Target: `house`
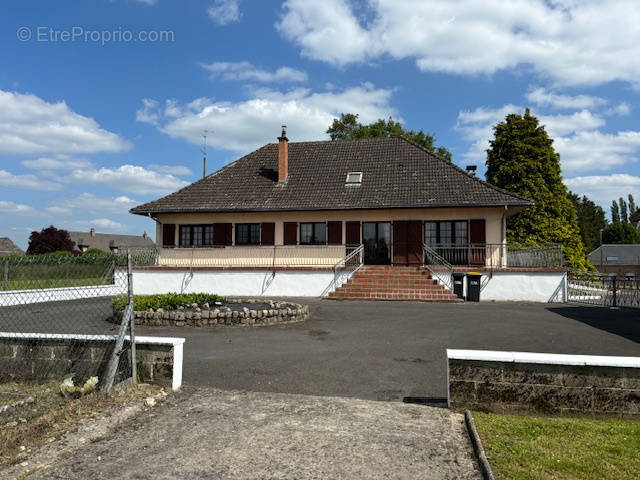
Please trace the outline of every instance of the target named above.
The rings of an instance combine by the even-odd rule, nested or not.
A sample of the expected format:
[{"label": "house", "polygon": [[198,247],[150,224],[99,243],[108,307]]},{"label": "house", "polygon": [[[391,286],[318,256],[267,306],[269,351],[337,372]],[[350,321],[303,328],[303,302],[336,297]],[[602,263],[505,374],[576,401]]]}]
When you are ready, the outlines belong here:
[{"label": "house", "polygon": [[[344,267],[344,260],[360,246],[363,266],[422,266],[425,262],[425,248],[447,264],[496,268],[507,268],[506,218],[532,205],[530,200],[491,185],[402,137],[339,141],[288,142],[284,129],[277,143],[268,144],[175,193],[131,209],[132,213],[151,217],[156,222],[159,256],[156,271],[175,272],[181,268],[199,272],[199,279],[205,276],[232,279],[230,271],[258,274],[265,271],[289,273],[280,277],[281,294],[324,293],[339,285],[319,287],[327,279],[313,279],[326,271],[333,280],[336,265]],[[293,278],[295,273],[297,289],[283,287],[284,277]],[[265,287],[265,279],[258,293],[277,294]],[[308,276],[300,283],[304,270]],[[242,288],[236,294],[247,293]]]},{"label": "house", "polygon": [[604,244],[597,248],[588,255],[589,261],[595,266],[599,273],[608,274],[614,274],[619,277],[634,280],[640,277],[640,244]]},{"label": "house", "polygon": [[24,251],[17,246],[10,238],[6,237],[0,237],[0,257],[9,255],[14,254],[23,255]]},{"label": "house", "polygon": [[140,236],[97,233],[93,227],[89,232],[69,232],[70,237],[80,251],[84,252],[89,249],[94,248],[108,252],[116,253],[120,250],[130,248],[134,249],[139,248],[154,248],[154,243],[145,232]]}]

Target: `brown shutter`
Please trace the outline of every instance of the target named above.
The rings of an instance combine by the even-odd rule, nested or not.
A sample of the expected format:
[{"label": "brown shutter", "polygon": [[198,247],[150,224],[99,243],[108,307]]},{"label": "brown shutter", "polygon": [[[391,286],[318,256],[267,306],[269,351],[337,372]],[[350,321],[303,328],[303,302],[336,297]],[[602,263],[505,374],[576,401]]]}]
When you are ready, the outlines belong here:
[{"label": "brown shutter", "polygon": [[329,221],[327,229],[328,231],[328,245],[342,245],[342,221]]},{"label": "brown shutter", "polygon": [[284,245],[297,245],[297,222],[284,222],[283,226],[284,230]]},{"label": "brown shutter", "polygon": [[418,220],[417,221],[408,221],[408,238],[407,257],[409,265],[421,265],[423,262],[423,244],[424,240],[423,233],[423,222]]},{"label": "brown shutter", "polygon": [[225,228],[225,245],[229,246],[233,245],[233,227],[232,223],[226,223],[224,224]]},{"label": "brown shutter", "polygon": [[265,223],[261,223],[261,245],[274,245],[275,237],[275,223],[271,222],[267,222]]},{"label": "brown shutter", "polygon": [[175,236],[176,224],[163,224],[162,247],[175,247]]},{"label": "brown shutter", "polygon": [[232,245],[232,239],[231,235],[232,223],[214,223],[214,246],[219,246]]},{"label": "brown shutter", "polygon": [[393,220],[393,265],[408,265],[407,253],[408,241],[408,221]]},{"label": "brown shutter", "polygon": [[361,244],[360,227],[360,221],[346,221],[346,245],[357,245]]},{"label": "brown shutter", "polygon": [[485,219],[471,219],[470,222],[470,244],[482,244],[486,243],[486,228]]}]

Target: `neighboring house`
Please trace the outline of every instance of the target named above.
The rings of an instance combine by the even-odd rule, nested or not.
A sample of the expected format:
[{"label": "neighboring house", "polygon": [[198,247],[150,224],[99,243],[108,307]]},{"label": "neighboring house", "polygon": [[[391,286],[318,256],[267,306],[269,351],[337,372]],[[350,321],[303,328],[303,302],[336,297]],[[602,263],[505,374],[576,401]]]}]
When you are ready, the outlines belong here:
[{"label": "neighboring house", "polygon": [[70,237],[80,251],[83,252],[91,248],[99,249],[108,252],[116,253],[127,248],[154,248],[154,243],[145,232],[140,236],[97,233],[92,227],[89,232],[69,232]]},{"label": "neighboring house", "polygon": [[640,244],[605,244],[596,249],[588,255],[589,261],[595,266],[599,273],[608,274],[612,274],[630,279],[635,279],[640,278]]},{"label": "neighboring house", "polygon": [[[374,282],[380,290],[369,291],[368,298],[438,300],[450,299],[451,293],[430,289],[434,282],[421,266],[434,260],[445,266],[445,273],[432,273],[444,285],[450,286],[453,267],[487,272],[483,282],[485,298],[551,301],[563,292],[564,270],[511,269],[510,257],[521,267],[528,266],[521,250],[511,257],[506,244],[506,218],[534,204],[530,200],[491,185],[401,137],[356,140],[289,143],[284,130],[276,143],[268,144],[175,193],[131,209],[132,213],[155,219],[159,253],[157,265],[134,270],[136,289],[142,293],[169,291],[212,291],[225,295],[328,295],[348,281]],[[501,290],[493,295],[485,288],[489,280]],[[536,297],[536,281],[547,282]],[[512,275],[496,281],[498,274]],[[364,264],[361,274],[352,274]],[[373,277],[386,274],[385,281]],[[396,286],[382,291],[385,284]],[[419,275],[409,280],[405,275]]]},{"label": "neighboring house", "polygon": [[6,237],[0,237],[0,257],[13,254],[23,255],[24,251],[17,246],[10,238]]}]

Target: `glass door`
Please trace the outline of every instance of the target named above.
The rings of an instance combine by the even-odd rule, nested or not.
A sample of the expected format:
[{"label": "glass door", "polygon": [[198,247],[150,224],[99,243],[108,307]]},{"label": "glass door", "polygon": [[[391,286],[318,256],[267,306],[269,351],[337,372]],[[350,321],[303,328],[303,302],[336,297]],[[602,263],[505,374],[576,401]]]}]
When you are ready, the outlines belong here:
[{"label": "glass door", "polygon": [[364,263],[368,265],[391,265],[391,226],[390,222],[363,222]]}]

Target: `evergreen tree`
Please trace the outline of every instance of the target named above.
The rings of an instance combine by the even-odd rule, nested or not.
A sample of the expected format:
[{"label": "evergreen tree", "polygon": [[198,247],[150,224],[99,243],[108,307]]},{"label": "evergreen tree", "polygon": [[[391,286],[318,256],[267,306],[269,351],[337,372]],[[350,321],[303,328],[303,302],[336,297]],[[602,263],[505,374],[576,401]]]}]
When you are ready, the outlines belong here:
[{"label": "evergreen tree", "polygon": [[[632,194],[628,194],[629,208],[629,215],[630,217],[638,211],[634,198]],[[637,229],[639,224],[639,222],[635,221],[637,222],[631,222],[633,226]]]},{"label": "evergreen tree", "polygon": [[615,222],[606,227],[603,232],[603,243],[608,244],[640,244],[640,232],[629,223]]},{"label": "evergreen tree", "polygon": [[535,205],[514,216],[507,218],[507,241],[518,243],[544,244],[557,243],[562,244],[565,261],[568,267],[584,270],[591,267],[586,258],[582,241],[577,223],[576,210],[568,195],[567,189],[562,180],[559,155],[553,149],[553,142],[539,122],[527,109],[523,115],[509,114],[504,121],[494,126],[494,137],[487,152],[487,180],[492,184],[533,200]]},{"label": "evergreen tree", "polygon": [[444,159],[451,162],[452,158],[452,154],[444,147],[434,145],[435,139],[433,135],[427,134],[422,130],[416,131],[404,129],[401,123],[394,121],[390,116],[388,120],[380,119],[367,125],[363,124],[358,121],[358,114],[342,113],[339,119],[334,119],[332,124],[325,132],[330,135],[331,140],[347,140],[399,136],[403,136],[413,142]]},{"label": "evergreen tree", "polygon": [[603,208],[597,205],[586,196],[580,197],[570,192],[569,197],[576,209],[577,222],[586,252],[591,252],[599,246],[600,242],[600,230],[608,226]]},{"label": "evergreen tree", "polygon": [[627,205],[623,197],[620,197],[618,201],[619,208],[620,212],[620,219],[622,223],[629,223],[629,217],[627,209]]},{"label": "evergreen tree", "polygon": [[612,223],[620,223],[620,211],[617,203],[614,199],[612,202],[611,209],[611,219]]}]

